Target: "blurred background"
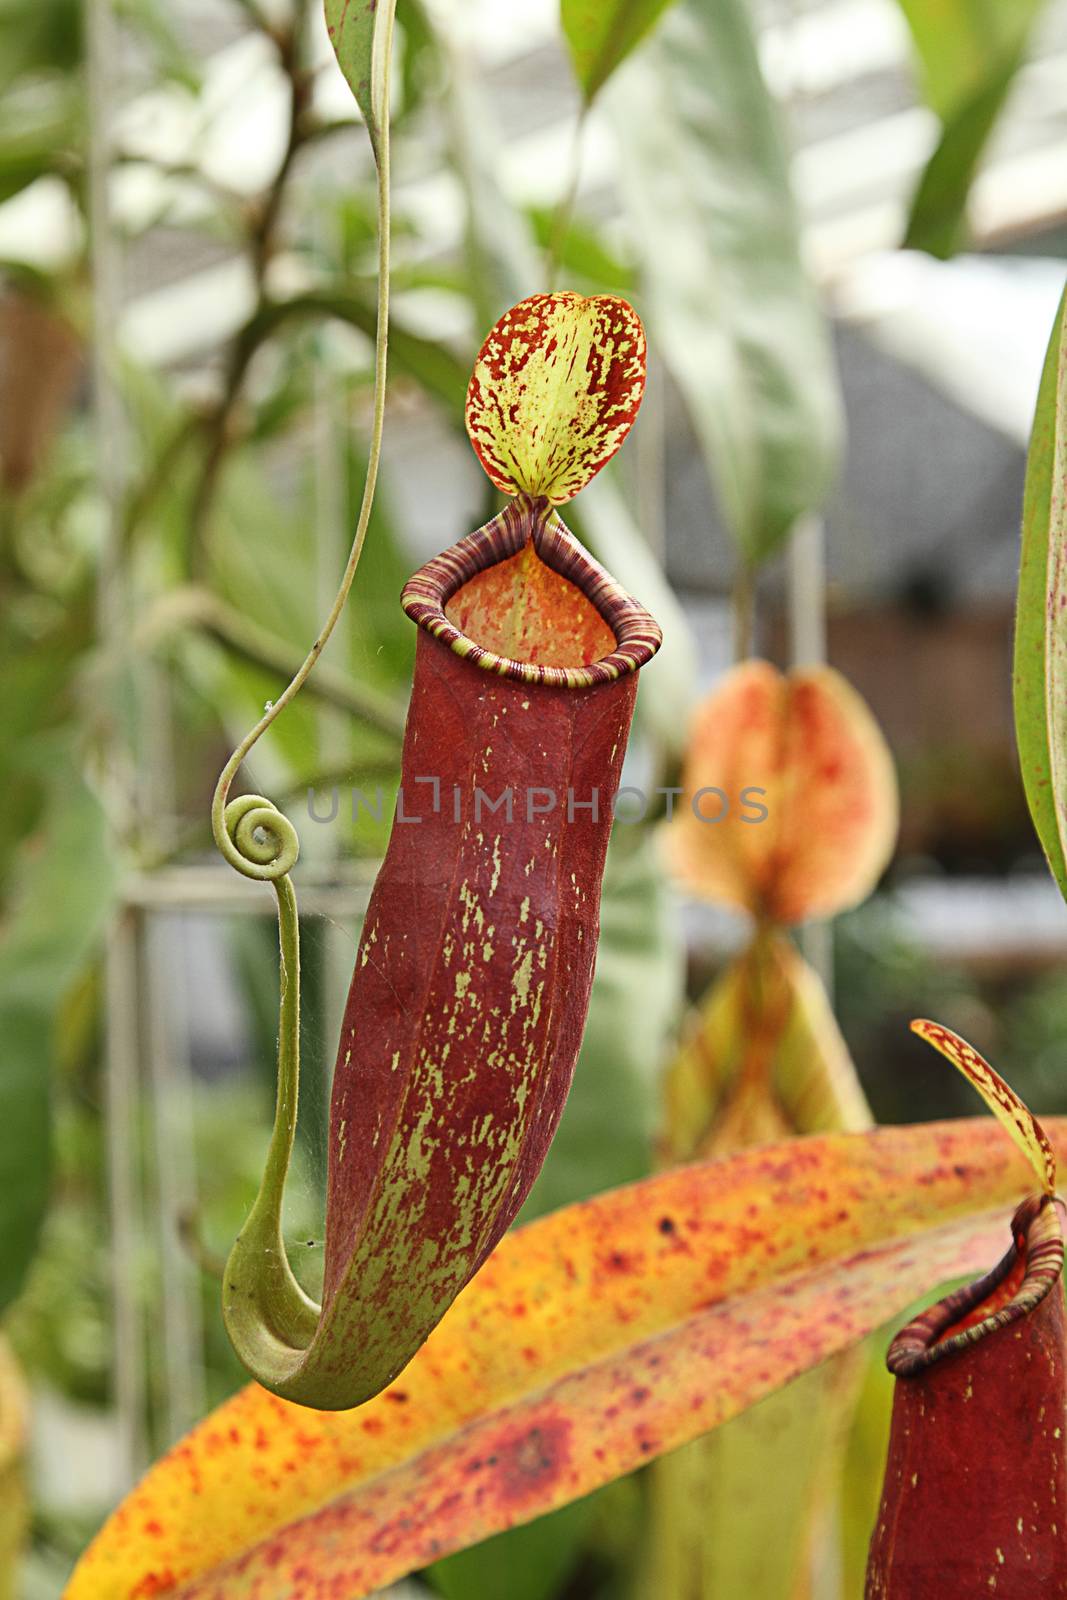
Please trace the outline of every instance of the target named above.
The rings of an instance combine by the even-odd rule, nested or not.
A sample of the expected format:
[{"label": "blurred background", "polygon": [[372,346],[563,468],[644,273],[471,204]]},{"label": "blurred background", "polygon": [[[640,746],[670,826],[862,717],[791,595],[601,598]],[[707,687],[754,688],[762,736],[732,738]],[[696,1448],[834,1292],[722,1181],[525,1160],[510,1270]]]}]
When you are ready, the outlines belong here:
[{"label": "blurred background", "polygon": [[[1067,915],[1033,838],[1018,773],[1011,716],[1011,635],[1026,438],[1067,254],[1067,1],[674,0],[598,92],[582,96],[554,0],[400,0],[394,102],[394,309],[383,483],[351,605],[314,679],[258,747],[244,780],[288,809],[299,829],[305,973],[303,1119],[290,1205],[290,1253],[310,1287],[320,1260],[328,1079],[362,911],[389,825],[414,639],[397,601],[406,574],[498,508],[462,432],[462,402],[474,350],[504,308],[547,284],[630,297],[648,325],[651,377],[639,425],[619,460],[571,509],[570,524],[662,621],[669,643],[643,680],[629,782],[678,771],[690,705],[732,662],[736,619],[754,597],[754,648],[780,664],[829,658],[866,698],[891,743],[903,792],[899,850],[876,896],[803,944],[825,979],[875,1116],[889,1122],[973,1112],[966,1087],[930,1066],[906,1019],[931,1012],[972,1038],[1038,1111],[1066,1112]],[[57,1597],[76,1554],[147,1462],[242,1381],[218,1314],[218,1269],[257,1183],[272,1103],[277,976],[273,897],[214,856],[207,814],[218,767],[299,662],[333,596],[359,503],[368,426],[375,288],[374,180],[367,140],[311,0],[1,0],[0,139],[0,1040],[0,1596]],[[597,986],[573,1098],[528,1215],[650,1170],[662,1078],[687,1007],[741,936],[730,917],[674,895],[657,860],[652,828],[631,826],[612,843]],[[468,1600],[623,1597],[642,1546],[647,1503],[635,1480],[442,1566],[407,1587]],[[791,1594],[835,1600],[855,1594],[860,1533],[836,1521]]]}]

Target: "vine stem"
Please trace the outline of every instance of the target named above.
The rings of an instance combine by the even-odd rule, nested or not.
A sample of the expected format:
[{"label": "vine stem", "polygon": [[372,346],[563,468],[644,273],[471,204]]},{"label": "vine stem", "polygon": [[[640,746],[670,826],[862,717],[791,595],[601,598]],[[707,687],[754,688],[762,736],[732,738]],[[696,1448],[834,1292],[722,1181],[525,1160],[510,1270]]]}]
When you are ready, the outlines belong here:
[{"label": "vine stem", "polygon": [[276,1197],[280,1200],[291,1158],[296,1129],[299,1091],[299,1032],[300,1028],[299,993],[300,942],[298,907],[291,879],[286,872],[275,883],[278,906],[280,956],[280,989],[278,1067],[275,1116],[258,1199],[250,1224],[263,1205],[272,1214],[276,1214]]},{"label": "vine stem", "polygon": [[272,883],[277,901],[280,950],[280,989],[277,1098],[263,1175],[253,1207],[228,1259],[224,1282],[223,1310],[232,1341],[241,1350],[246,1319],[271,1329],[297,1346],[305,1347],[313,1335],[320,1309],[304,1292],[293,1274],[282,1235],[282,1201],[297,1125],[299,1074],[300,929],[296,894],[289,874],[299,855],[299,839],[293,824],[270,800],[251,793],[230,801],[232,783],[247,755],[308,679],[334,630],[349,595],[367,536],[380,463],[385,413],[388,341],[390,253],[390,160],[389,81],[393,32],[393,4],[387,4],[380,20],[383,103],[375,150],[377,173],[378,272],[372,425],[364,487],[351,551],[333,604],[310,650],[281,695],[240,742],[221,771],[211,805],[212,833],[222,855],[241,875]]},{"label": "vine stem", "polygon": [[[388,335],[390,251],[390,135],[388,106],[379,131],[377,161],[378,288],[372,425],[363,493],[353,543],[335,601],[313,645],[284,691],[237,746],[220,774],[211,807],[212,829],[217,848],[235,869],[249,876],[271,876],[258,870],[249,873],[247,861],[236,848],[226,826],[225,816],[230,788],[243,761],[284,708],[291,703],[314,668],[342,613],[363,551],[372,510],[381,455],[386,394]],[[386,74],[391,60],[393,23],[391,9],[385,19],[386,34],[383,43]]]},{"label": "vine stem", "polygon": [[733,625],[733,653],[735,663],[743,662],[752,655],[755,629],[755,571],[746,558],[742,558],[737,570],[731,598]]}]

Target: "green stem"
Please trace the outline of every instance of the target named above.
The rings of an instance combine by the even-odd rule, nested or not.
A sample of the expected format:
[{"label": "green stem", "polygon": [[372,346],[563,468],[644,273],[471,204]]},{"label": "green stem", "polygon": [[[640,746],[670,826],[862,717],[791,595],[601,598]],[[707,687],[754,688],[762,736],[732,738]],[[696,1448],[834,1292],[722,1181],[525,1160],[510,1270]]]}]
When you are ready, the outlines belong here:
[{"label": "green stem", "polygon": [[311,674],[338,621],[350,591],[366,539],[380,464],[385,408],[388,338],[390,245],[390,139],[388,98],[394,7],[390,2],[379,16],[384,82],[382,115],[376,150],[378,179],[378,281],[373,414],[366,477],[353,543],[333,606],[311,648],[284,691],[237,746],[220,775],[211,806],[212,831],[221,854],[243,875],[273,883],[277,899],[280,948],[280,994],[277,1105],[262,1182],[251,1212],[227,1262],[223,1291],[223,1315],[235,1349],[261,1378],[279,1361],[286,1364],[288,1351],[305,1349],[314,1335],[320,1308],[304,1293],[292,1272],[281,1231],[282,1200],[297,1126],[299,1078],[299,922],[296,898],[289,874],[299,855],[299,840],[293,824],[270,801],[253,794],[229,801],[229,791],[243,761]]},{"label": "green stem", "polygon": [[277,1094],[275,1116],[260,1192],[270,1204],[270,1196],[283,1188],[290,1162],[296,1129],[299,1082],[299,1062],[300,944],[298,911],[295,892],[290,878],[286,873],[274,884],[278,905],[280,960],[280,990]]},{"label": "green stem", "polygon": [[[284,691],[238,745],[220,774],[212,804],[212,829],[218,849],[235,869],[255,878],[275,876],[260,870],[248,871],[248,864],[235,847],[226,826],[225,816],[230,789],[239,767],[276,718],[294,698],[313,669],[334,630],[346,602],[366,540],[380,464],[385,408],[388,341],[390,245],[390,142],[388,115],[383,116],[378,155],[378,286],[372,426],[363,494],[352,547],[334,604],[308,654]],[[392,39],[391,13],[386,20],[385,59],[390,60]]]},{"label": "green stem", "polygon": [[747,561],[742,560],[736,575],[732,597],[733,627],[733,649],[735,662],[742,662],[751,656],[753,651],[755,618],[755,572]]}]

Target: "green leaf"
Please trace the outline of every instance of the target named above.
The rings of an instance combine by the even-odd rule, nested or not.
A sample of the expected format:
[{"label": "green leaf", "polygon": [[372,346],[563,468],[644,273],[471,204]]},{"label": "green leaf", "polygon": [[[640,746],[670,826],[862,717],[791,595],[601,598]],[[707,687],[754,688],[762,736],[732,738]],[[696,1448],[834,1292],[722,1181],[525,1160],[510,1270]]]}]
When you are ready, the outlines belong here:
[{"label": "green leaf", "polygon": [[919,180],[910,209],[904,244],[946,258],[964,243],[967,198],[984,149],[1024,57],[1031,29],[1044,0],[942,0],[935,6],[924,0],[900,0],[919,60],[921,86],[926,99],[942,123],[942,135]]},{"label": "green leaf", "polygon": [[925,99],[944,121],[954,115],[988,76],[992,65],[1020,48],[1044,0],[940,0],[932,6],[929,0],[899,0],[919,59],[921,83]]},{"label": "green leaf", "polygon": [[591,101],[613,72],[655,25],[671,0],[561,0],[561,21],[576,76],[587,104]]},{"label": "green leaf", "polygon": [[0,935],[0,1037],[4,1038],[5,1066],[0,1078],[0,1232],[0,1311],[15,1298],[32,1258],[48,1198],[50,1101],[56,1015],[60,1002],[90,955],[112,904],[118,876],[103,812],[65,740],[51,737],[33,752],[48,795],[42,822],[16,858],[14,889]]},{"label": "green leaf", "polygon": [[31,82],[6,92],[0,123],[0,203],[13,197],[41,177],[64,170],[82,138],[83,118],[77,92],[69,86],[41,85]]},{"label": "green leaf", "polygon": [[844,1428],[862,1366],[854,1351],[805,1374],[718,1430],[656,1462],[650,1474],[650,1523],[638,1600],[657,1600],[666,1595],[689,1595],[728,1600],[736,1596],[758,1596],[760,1600],[792,1600],[807,1593],[813,1550],[840,1470],[844,1447]]},{"label": "green leaf", "polygon": [[798,515],[822,503],[835,468],[839,444],[840,402],[826,327],[801,261],[797,218],[777,115],[762,76],[745,0],[681,0],[667,16],[654,42],[621,73],[609,96],[620,150],[622,184],[642,262],[649,344],[666,363],[684,396],[728,524],[747,561],[762,561],[783,541]]},{"label": "green leaf", "polygon": [[[868,1357],[848,1436],[839,1484],[840,1546],[843,1577],[842,1595],[862,1595],[871,1533],[878,1513],[881,1485],[887,1457],[894,1380],[885,1365],[884,1352],[897,1327],[907,1323],[910,1315],[905,1311],[898,1322],[871,1338],[863,1348]],[[916,1312],[928,1302],[924,1301],[916,1306]]]},{"label": "green leaf", "polygon": [[427,1575],[434,1589],[448,1600],[496,1600],[505,1594],[509,1600],[550,1600],[561,1592],[574,1565],[596,1509],[596,1496],[574,1502],[525,1525],[519,1525],[435,1564]]},{"label": "green leaf", "polygon": [[[631,264],[623,260],[598,228],[582,218],[571,217],[560,244],[560,271],[568,286],[585,294],[610,293],[632,300],[636,287],[636,276]],[[551,248],[557,226],[556,208],[540,206],[530,208],[527,214],[539,247],[544,252]]]},{"label": "green leaf", "polygon": [[1067,569],[1067,291],[1059,307],[1041,379],[1029,451],[1025,489],[1014,653],[1014,702],[1016,737],[1024,786],[1035,829],[1062,894],[1067,895]]},{"label": "green leaf", "polygon": [[19,1559],[27,1537],[29,1508],[25,1482],[24,1455],[28,1406],[21,1373],[6,1341],[0,1339],[0,1600],[16,1600],[19,1593],[18,1576]]},{"label": "green leaf", "polygon": [[984,149],[1020,63],[1021,55],[1013,52],[945,124],[940,141],[922,173],[912,202],[902,247],[923,250],[941,259],[948,259],[966,243],[965,213],[969,193]]},{"label": "green leaf", "polygon": [[0,7],[0,88],[7,89],[18,77],[51,73],[70,74],[75,72],[82,60],[82,6],[79,0],[5,0]]},{"label": "green leaf", "polygon": [[384,63],[387,53],[383,47],[393,23],[396,0],[325,0],[325,13],[328,32],[341,70],[352,91],[365,120],[376,162],[380,162],[380,144],[387,85],[385,80]]},{"label": "green leaf", "polygon": [[[458,360],[444,345],[409,331],[395,317],[391,317],[389,333],[390,366],[416,382],[433,398],[443,402],[462,424],[463,403],[469,378],[469,364]],[[259,338],[264,325],[271,331],[284,323],[328,314],[352,325],[373,340],[376,314],[373,296],[354,284],[351,288],[316,291],[271,303],[261,309],[248,325],[250,337]]]}]

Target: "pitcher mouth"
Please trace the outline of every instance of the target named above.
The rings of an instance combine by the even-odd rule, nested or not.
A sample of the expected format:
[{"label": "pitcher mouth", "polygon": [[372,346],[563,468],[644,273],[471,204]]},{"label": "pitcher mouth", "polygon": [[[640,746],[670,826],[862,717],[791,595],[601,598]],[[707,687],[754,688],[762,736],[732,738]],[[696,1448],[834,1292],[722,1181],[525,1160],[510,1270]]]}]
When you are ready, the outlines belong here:
[{"label": "pitcher mouth", "polygon": [[[415,623],[479,669],[526,683],[563,688],[586,688],[613,681],[642,668],[659,650],[663,634],[651,614],[625,591],[580,545],[545,498],[518,497],[492,520],[427,563],[406,584],[400,597],[404,611]],[[445,610],[471,580],[519,555],[530,546],[542,564],[577,590],[612,637],[615,647],[596,659],[578,664],[559,665],[516,658],[493,649],[469,636]]]},{"label": "pitcher mouth", "polygon": [[886,1357],[888,1369],[897,1377],[914,1377],[942,1359],[971,1347],[985,1337],[1031,1313],[1060,1281],[1063,1266],[1064,1246],[1056,1201],[1044,1195],[1027,1198],[1017,1209],[1012,1220],[1013,1245],[992,1270],[974,1282],[950,1294],[914,1319],[894,1337]]}]

